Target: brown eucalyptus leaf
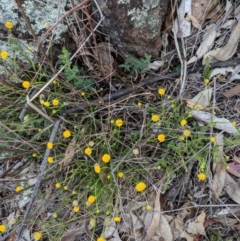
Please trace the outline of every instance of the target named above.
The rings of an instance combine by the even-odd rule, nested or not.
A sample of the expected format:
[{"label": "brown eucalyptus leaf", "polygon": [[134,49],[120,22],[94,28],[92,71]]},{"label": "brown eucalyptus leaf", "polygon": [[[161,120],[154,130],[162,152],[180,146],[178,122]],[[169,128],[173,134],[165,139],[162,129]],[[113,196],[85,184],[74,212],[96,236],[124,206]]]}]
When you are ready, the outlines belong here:
[{"label": "brown eucalyptus leaf", "polygon": [[203,224],[205,220],[206,214],[203,210],[198,217],[194,219],[187,220],[184,226],[185,226],[185,230],[189,233],[196,235],[198,235],[198,234],[206,236],[205,229]]},{"label": "brown eucalyptus leaf", "polygon": [[240,21],[238,21],[238,23],[231,34],[229,39],[226,45],[220,49],[216,55],[214,56],[213,57],[221,61],[225,61],[229,59],[234,55],[236,51],[238,46],[238,42],[240,38]]},{"label": "brown eucalyptus leaf", "polygon": [[146,234],[145,241],[147,241],[151,240],[151,239],[156,232],[160,223],[160,216],[161,218],[160,209],[161,211],[160,202],[160,192],[157,192],[156,198],[155,200],[154,211],[151,222],[148,228],[146,228]]},{"label": "brown eucalyptus leaf", "polygon": [[226,174],[226,185],[225,190],[226,192],[232,200],[239,204],[240,204],[240,188],[239,183],[235,182],[235,181],[227,172]]}]

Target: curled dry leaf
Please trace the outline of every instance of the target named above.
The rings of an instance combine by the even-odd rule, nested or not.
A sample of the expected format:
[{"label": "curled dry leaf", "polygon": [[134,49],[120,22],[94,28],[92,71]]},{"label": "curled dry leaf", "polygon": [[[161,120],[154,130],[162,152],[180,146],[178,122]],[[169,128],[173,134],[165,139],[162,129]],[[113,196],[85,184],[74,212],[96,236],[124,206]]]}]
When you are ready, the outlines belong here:
[{"label": "curled dry leaf", "polygon": [[192,15],[188,15],[185,19],[188,21],[191,21],[192,25],[196,28],[199,29],[200,28],[200,24],[199,24],[197,19],[193,16]]},{"label": "curled dry leaf", "polygon": [[213,126],[217,129],[222,130],[226,132],[231,134],[235,134],[238,133],[237,129],[233,126],[231,122],[225,118],[219,118],[210,113],[198,110],[191,110],[190,114],[191,113],[193,117],[200,121],[207,123],[212,123],[216,124]]},{"label": "curled dry leaf", "polygon": [[239,38],[240,40],[240,21],[238,21],[238,23],[232,32],[229,39],[227,43],[224,47],[220,48],[214,56],[212,52],[212,57],[213,57],[218,60],[223,61],[225,61],[231,58],[235,53],[237,49]]},{"label": "curled dry leaf", "polygon": [[206,215],[204,211],[202,211],[199,216],[195,219],[191,219],[186,221],[185,226],[185,230],[189,233],[196,235],[198,235],[198,234],[206,236],[205,229],[203,224],[205,220]]},{"label": "curled dry leaf", "polygon": [[222,192],[225,184],[226,169],[225,160],[223,154],[223,136],[222,134],[218,134],[216,137],[215,147],[216,145],[218,149],[218,152],[216,152],[217,158],[217,163],[213,163],[213,170],[214,174],[212,188],[215,199],[218,199]]},{"label": "curled dry leaf", "polygon": [[240,204],[240,188],[239,183],[235,182],[233,178],[227,173],[226,174],[226,185],[225,190],[226,192],[232,200],[239,204]]},{"label": "curled dry leaf", "polygon": [[211,49],[214,43],[215,37],[216,39],[217,34],[216,30],[212,28],[212,29],[207,32],[203,38],[203,40],[198,49],[196,53],[196,56],[194,56],[186,63],[189,64],[194,63],[196,61],[204,56],[204,58],[207,58],[204,55]]}]

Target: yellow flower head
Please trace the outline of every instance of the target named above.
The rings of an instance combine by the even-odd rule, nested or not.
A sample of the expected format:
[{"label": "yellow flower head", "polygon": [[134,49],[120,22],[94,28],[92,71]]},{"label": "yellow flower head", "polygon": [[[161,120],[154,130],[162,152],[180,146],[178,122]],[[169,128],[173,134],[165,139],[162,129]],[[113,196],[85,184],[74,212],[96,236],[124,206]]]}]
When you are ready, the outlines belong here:
[{"label": "yellow flower head", "polygon": [[204,181],[206,179],[206,175],[204,173],[200,173],[198,174],[198,178],[200,181]]},{"label": "yellow flower head", "polygon": [[49,29],[50,27],[50,25],[47,21],[44,25],[44,28]]},{"label": "yellow flower head", "polygon": [[99,173],[101,172],[101,168],[99,164],[95,164],[94,167],[95,174],[96,173],[100,174]]},{"label": "yellow flower head", "polygon": [[2,59],[6,59],[8,56],[8,52],[4,50],[0,52],[0,55]]},{"label": "yellow flower head", "polygon": [[40,232],[35,232],[33,236],[34,240],[40,240],[42,237],[42,233]]},{"label": "yellow flower head", "polygon": [[139,155],[139,149],[135,148],[132,150],[132,151],[134,155]]},{"label": "yellow flower head", "polygon": [[90,203],[91,204],[95,202],[96,198],[95,196],[91,195],[88,197],[88,201],[87,199],[88,203]]},{"label": "yellow flower head", "polygon": [[92,149],[88,147],[84,150],[85,155],[86,155],[90,156],[92,153]]},{"label": "yellow flower head", "polygon": [[233,120],[232,124],[234,127],[238,124],[234,121]]},{"label": "yellow flower head", "polygon": [[85,92],[81,92],[81,96],[85,96]]},{"label": "yellow flower head", "polygon": [[105,163],[111,162],[110,161],[111,158],[109,154],[104,154],[102,157],[102,161]]},{"label": "yellow flower head", "polygon": [[54,160],[53,161],[53,157],[48,157],[47,160],[48,163],[51,164],[52,164]]},{"label": "yellow flower head", "polygon": [[55,78],[52,82],[53,84],[57,84],[57,80]]},{"label": "yellow flower head", "polygon": [[152,209],[151,205],[147,205],[146,207],[146,211],[147,209],[148,211]]},{"label": "yellow flower head", "polygon": [[189,130],[185,130],[184,129],[183,134],[185,137],[189,137],[191,135],[191,131]]},{"label": "yellow flower head", "polygon": [[153,115],[152,116],[152,121],[154,122],[158,122],[160,118],[159,115],[155,114]]},{"label": "yellow flower head", "polygon": [[213,135],[210,139],[210,140],[213,144],[216,140],[216,137],[213,137]]},{"label": "yellow flower head", "polygon": [[114,219],[115,222],[120,222],[121,221],[121,217],[119,216],[115,216]]},{"label": "yellow flower head", "polygon": [[17,186],[15,189],[16,192],[20,192],[23,188],[21,186]]},{"label": "yellow flower head", "polygon": [[58,106],[59,104],[59,100],[57,99],[53,99],[52,102],[53,106]]},{"label": "yellow flower head", "polygon": [[38,154],[34,153],[33,152],[32,157],[37,157],[37,155]]},{"label": "yellow flower head", "polygon": [[106,240],[102,237],[100,237],[96,239],[98,240],[96,241],[104,241]]},{"label": "yellow flower head", "polygon": [[56,114],[57,111],[56,110],[52,110],[52,114]]},{"label": "yellow flower head", "polygon": [[159,134],[157,138],[160,143],[165,141],[165,135],[163,134]]},{"label": "yellow flower head", "polygon": [[76,195],[77,193],[74,189],[72,192],[72,195]]},{"label": "yellow flower head", "polygon": [[47,148],[51,150],[53,147],[53,143],[52,142],[48,142],[47,144]]},{"label": "yellow flower head", "polygon": [[60,184],[59,182],[55,184],[56,189],[59,189],[61,186],[61,182]]},{"label": "yellow flower head", "polygon": [[74,207],[79,205],[79,204],[78,200],[73,200],[72,204]]},{"label": "yellow flower head", "polygon": [[91,147],[93,147],[95,145],[94,141],[91,141],[87,144]]},{"label": "yellow flower head", "polygon": [[66,138],[68,138],[72,135],[71,134],[70,130],[65,130],[63,133],[63,137]]},{"label": "yellow flower head", "polygon": [[4,233],[6,230],[6,226],[3,224],[1,224],[0,227],[0,233]]},{"label": "yellow flower head", "polygon": [[26,89],[28,89],[30,86],[30,82],[28,81],[23,81],[22,83],[22,87]]},{"label": "yellow flower head", "polygon": [[209,83],[209,79],[207,78],[204,79],[205,84],[208,84]]},{"label": "yellow flower head", "polygon": [[78,212],[80,211],[80,207],[78,206],[74,206],[73,208],[73,212],[77,213]]},{"label": "yellow flower head", "polygon": [[185,139],[185,137],[184,136],[180,136],[179,139],[180,141],[184,141]]},{"label": "yellow flower head", "polygon": [[187,123],[188,122],[184,119],[182,120],[181,120],[180,124],[181,126],[185,126]]},{"label": "yellow flower head", "polygon": [[121,178],[125,175],[124,174],[123,172],[118,172],[118,177]]},{"label": "yellow flower head", "polygon": [[47,101],[44,101],[43,104],[45,107],[49,107],[50,105],[51,104]]},{"label": "yellow flower head", "polygon": [[115,123],[117,127],[121,127],[123,124],[123,120],[121,119],[117,119],[115,122]]},{"label": "yellow flower head", "polygon": [[158,94],[161,96],[163,96],[165,93],[165,89],[163,88],[159,88],[158,90]]},{"label": "yellow flower head", "polygon": [[5,23],[5,27],[8,29],[12,29],[13,27],[13,23],[10,21],[6,21]]},{"label": "yellow flower head", "polygon": [[96,227],[96,220],[93,218],[91,218],[89,223],[91,227]]},{"label": "yellow flower head", "polygon": [[145,190],[146,188],[146,184],[143,182],[139,182],[135,187],[135,188],[137,192],[141,192]]},{"label": "yellow flower head", "polygon": [[63,188],[64,190],[68,190],[68,186],[64,186]]},{"label": "yellow flower head", "polygon": [[141,104],[143,103],[139,102],[137,103],[138,107],[141,107],[143,105]]}]

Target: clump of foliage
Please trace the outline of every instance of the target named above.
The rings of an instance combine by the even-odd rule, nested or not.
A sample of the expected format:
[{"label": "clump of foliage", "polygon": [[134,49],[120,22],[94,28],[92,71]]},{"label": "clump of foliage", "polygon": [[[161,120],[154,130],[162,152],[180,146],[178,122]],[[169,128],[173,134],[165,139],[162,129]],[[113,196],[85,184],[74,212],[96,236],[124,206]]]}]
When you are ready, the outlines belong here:
[{"label": "clump of foliage", "polygon": [[57,57],[60,59],[62,66],[61,64],[61,69],[64,65],[64,71],[63,71],[68,81],[73,81],[73,83],[76,89],[83,89],[87,91],[92,89],[92,87],[94,80],[91,78],[81,78],[80,75],[82,75],[84,71],[82,68],[78,68],[78,66],[74,64],[72,64],[72,62],[70,58],[70,54],[64,46],[62,49],[62,54],[61,54]]},{"label": "clump of foliage", "polygon": [[132,56],[131,56],[125,60],[124,64],[118,66],[129,72],[137,72],[137,73],[146,71],[147,68],[150,63],[151,56],[146,54],[145,54],[144,58],[142,58],[138,59]]}]

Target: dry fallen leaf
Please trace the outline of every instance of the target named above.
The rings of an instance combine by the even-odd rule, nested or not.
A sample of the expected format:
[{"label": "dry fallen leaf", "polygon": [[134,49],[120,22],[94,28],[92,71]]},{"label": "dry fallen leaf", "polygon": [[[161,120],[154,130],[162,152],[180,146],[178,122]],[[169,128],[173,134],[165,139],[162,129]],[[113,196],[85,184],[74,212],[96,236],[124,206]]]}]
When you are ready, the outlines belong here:
[{"label": "dry fallen leaf", "polygon": [[174,221],[175,227],[178,231],[179,229],[180,235],[179,237],[184,238],[188,241],[192,241],[194,240],[194,236],[192,236],[185,231],[184,228],[184,222],[181,220],[177,218]]},{"label": "dry fallen leaf", "polygon": [[235,182],[235,181],[227,172],[226,174],[226,185],[225,190],[226,192],[232,200],[239,204],[240,204],[240,188],[239,183]]},{"label": "dry fallen leaf", "polygon": [[239,94],[240,92],[240,84],[237,84],[237,85],[229,90],[226,91],[222,93],[223,96],[227,98],[230,98],[234,96]]},{"label": "dry fallen leaf", "polygon": [[229,39],[226,45],[220,49],[216,55],[214,56],[213,57],[221,61],[225,61],[231,58],[235,53],[237,49],[239,38],[240,40],[240,20],[231,34]]},{"label": "dry fallen leaf", "polygon": [[158,69],[164,65],[164,61],[155,61],[153,62],[148,65],[148,69],[158,70]]},{"label": "dry fallen leaf", "polygon": [[233,175],[237,177],[240,177],[240,164],[236,164],[233,162],[229,163],[228,162],[228,166],[227,171]]},{"label": "dry fallen leaf", "polygon": [[234,127],[230,121],[225,118],[219,118],[214,115],[210,113],[199,110],[191,110],[190,114],[191,113],[193,117],[200,121],[207,123],[214,123],[214,128],[225,131],[226,132],[231,134],[235,134],[238,133],[238,130]]},{"label": "dry fallen leaf", "polygon": [[202,109],[203,109],[210,105],[210,103],[212,95],[212,88],[208,88],[210,89],[206,89],[197,94],[196,96],[189,100],[187,100],[187,105],[189,108]]},{"label": "dry fallen leaf", "polygon": [[104,236],[109,241],[121,241],[120,237],[119,236],[118,230],[116,226],[116,224],[111,218],[107,217],[105,220],[105,228],[103,237]]},{"label": "dry fallen leaf", "polygon": [[86,232],[85,230],[85,226],[83,222],[82,225],[81,225],[73,230],[69,230],[64,233],[61,238],[60,241],[75,241],[77,237],[82,236],[80,235]]},{"label": "dry fallen leaf", "polygon": [[225,183],[226,170],[225,159],[223,155],[223,136],[222,134],[218,134],[216,137],[215,147],[216,145],[218,149],[218,152],[216,152],[217,158],[217,163],[214,162],[213,165],[213,171],[214,175],[213,178],[213,182],[212,186],[213,192],[215,199],[218,199],[221,194],[224,187]]},{"label": "dry fallen leaf", "polygon": [[146,234],[145,241],[147,241],[151,240],[152,236],[155,234],[160,223],[160,216],[161,218],[160,209],[161,211],[160,204],[160,192],[157,192],[156,198],[155,200],[154,211],[150,225],[146,229]]},{"label": "dry fallen leaf", "polygon": [[193,26],[198,29],[200,28],[200,24],[199,24],[197,19],[193,16],[192,15],[188,15],[185,19],[188,21],[191,21]]},{"label": "dry fallen leaf", "polygon": [[214,58],[221,61],[225,61],[232,57],[235,53],[237,49],[239,38],[240,40],[240,20],[232,32],[230,37],[226,45],[220,48],[215,49],[210,51],[209,52],[204,54],[203,62],[204,64],[207,57]]},{"label": "dry fallen leaf", "polygon": [[205,229],[203,224],[205,220],[206,215],[204,211],[202,211],[198,217],[194,219],[187,220],[184,226],[185,226],[185,230],[189,233],[196,235],[198,234],[206,236]]}]

